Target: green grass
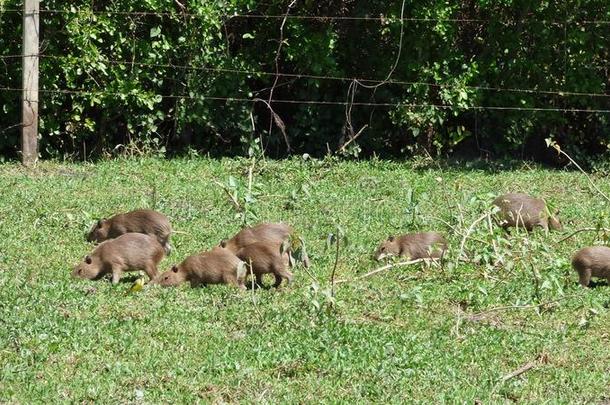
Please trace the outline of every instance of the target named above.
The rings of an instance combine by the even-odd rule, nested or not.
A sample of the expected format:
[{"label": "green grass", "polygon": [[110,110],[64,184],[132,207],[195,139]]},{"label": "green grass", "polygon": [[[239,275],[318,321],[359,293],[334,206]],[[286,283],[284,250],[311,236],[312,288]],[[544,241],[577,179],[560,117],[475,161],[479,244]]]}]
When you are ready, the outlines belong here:
[{"label": "green grass", "polygon": [[[578,228],[608,224],[608,206],[590,191],[586,179],[579,173],[524,167],[515,169],[458,167],[430,168],[387,162],[270,161],[256,165],[253,182],[259,193],[247,212],[259,217],[248,221],[284,221],[293,224],[306,239],[316,281],[297,268],[294,284],[283,288],[243,292],[224,286],[167,289],[149,288],[134,294],[124,294],[131,284],[72,280],[70,268],[92,248],[83,237],[94,219],[140,207],[153,207],[167,214],[177,232],[172,239],[174,253],[160,264],[162,269],[202,249],[209,248],[238,230],[241,224],[227,195],[214,181],[226,183],[230,175],[236,178],[240,202],[246,187],[248,160],[165,160],[148,159],[79,164],[44,163],[29,171],[13,163],[0,166],[0,403],[47,403],[51,401],[125,403],[226,402],[437,402],[602,403],[610,398],[610,288],[601,280],[594,289],[581,289],[568,261],[576,249],[596,242],[596,233],[584,232],[560,244],[554,243]],[[361,280],[351,280],[377,267],[371,256],[379,241],[393,233],[437,228],[447,234],[451,247],[450,259],[456,257],[463,231],[485,210],[496,193],[521,189],[548,198],[560,211],[566,227],[564,233],[505,234],[482,223],[465,245],[470,257],[479,256],[479,264],[445,262],[444,268],[398,267]],[[349,241],[341,246],[336,278],[353,281],[337,285],[334,302],[328,297],[329,278],[334,262],[334,246],[327,250],[326,239],[340,225]],[[502,383],[502,377],[532,361],[535,367]],[[608,179],[593,177],[601,189],[610,194]],[[532,306],[552,302],[538,307],[491,309],[508,306]]]}]

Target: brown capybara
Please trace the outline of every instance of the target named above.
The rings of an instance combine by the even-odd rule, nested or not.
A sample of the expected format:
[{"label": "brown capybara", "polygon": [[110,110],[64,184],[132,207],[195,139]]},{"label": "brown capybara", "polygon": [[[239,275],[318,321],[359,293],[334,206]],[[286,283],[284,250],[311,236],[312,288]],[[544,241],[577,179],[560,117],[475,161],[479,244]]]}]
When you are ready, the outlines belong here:
[{"label": "brown capybara", "polygon": [[87,236],[87,241],[92,242],[102,242],[106,240],[115,238],[126,233],[140,233],[154,236],[163,247],[168,255],[171,250],[169,240],[172,229],[168,218],[164,215],[158,212],[147,209],[139,209],[129,212],[116,215],[108,219],[100,219],[93,226]]},{"label": "brown capybara", "polygon": [[[225,248],[235,253],[240,249],[255,242],[272,243],[280,245],[292,235],[294,234],[294,229],[289,225],[281,223],[262,223],[252,227],[248,227],[243,229],[230,239],[221,241],[220,246]],[[305,267],[309,267],[310,262],[304,250],[303,251],[302,263]]]},{"label": "brown capybara", "polygon": [[422,232],[402,235],[397,237],[391,236],[386,240],[380,244],[375,254],[375,259],[379,261],[384,258],[390,256],[404,256],[412,260],[430,258],[438,258],[442,256],[447,247],[446,239],[440,233],[434,232]]},{"label": "brown capybara", "polygon": [[592,246],[583,248],[576,252],[572,259],[572,267],[579,273],[579,281],[582,286],[588,286],[592,277],[605,278],[610,286],[610,248],[603,246]]},{"label": "brown capybara", "polygon": [[155,237],[139,233],[126,233],[114,239],[104,241],[95,248],[91,254],[86,256],[83,261],[75,267],[72,273],[73,277],[95,280],[100,278],[107,274],[112,274],[112,284],[118,283],[123,272],[127,271],[144,270],[151,280],[157,275],[157,266],[164,256],[164,250]]},{"label": "brown capybara", "polygon": [[245,289],[246,264],[231,252],[220,247],[216,247],[209,251],[190,256],[177,265],[173,265],[171,269],[159,275],[152,283],[164,286],[175,286],[187,282],[191,283],[191,287],[196,287],[200,285],[217,284],[227,284],[239,287],[241,289]]},{"label": "brown capybara", "polygon": [[538,226],[542,227],[545,231],[552,230],[562,230],[562,226],[556,214],[551,215],[543,199],[537,198],[521,193],[509,193],[497,197],[492,203],[501,209],[497,214],[501,226],[505,229],[509,227],[524,228],[530,232],[534,227]]},{"label": "brown capybara", "polygon": [[282,251],[282,244],[266,242],[256,242],[243,247],[237,251],[236,255],[248,265],[256,278],[256,285],[263,287],[263,281],[262,279],[264,274],[273,274],[275,277],[274,287],[279,287],[283,279],[286,279],[288,284],[293,280],[293,274],[287,268],[290,260],[288,251]]}]

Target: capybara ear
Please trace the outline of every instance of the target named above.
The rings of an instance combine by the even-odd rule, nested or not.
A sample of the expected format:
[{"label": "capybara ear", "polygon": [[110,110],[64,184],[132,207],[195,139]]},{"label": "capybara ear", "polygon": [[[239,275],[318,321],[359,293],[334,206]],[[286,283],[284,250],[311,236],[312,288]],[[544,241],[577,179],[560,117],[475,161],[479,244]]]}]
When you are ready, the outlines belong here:
[{"label": "capybara ear", "polygon": [[88,264],[91,264],[92,263],[92,259],[88,254],[85,258],[85,262]]},{"label": "capybara ear", "polygon": [[393,242],[395,238],[393,235],[389,235],[387,240],[391,242]]},{"label": "capybara ear", "polygon": [[106,220],[107,219],[103,218],[99,220],[98,219],[97,226],[98,228],[103,226],[103,225]]},{"label": "capybara ear", "polygon": [[227,244],[227,239],[222,239],[219,244],[220,247],[225,248]]},{"label": "capybara ear", "polygon": [[178,268],[177,265],[173,265],[171,269],[172,272],[176,273],[178,272]]}]

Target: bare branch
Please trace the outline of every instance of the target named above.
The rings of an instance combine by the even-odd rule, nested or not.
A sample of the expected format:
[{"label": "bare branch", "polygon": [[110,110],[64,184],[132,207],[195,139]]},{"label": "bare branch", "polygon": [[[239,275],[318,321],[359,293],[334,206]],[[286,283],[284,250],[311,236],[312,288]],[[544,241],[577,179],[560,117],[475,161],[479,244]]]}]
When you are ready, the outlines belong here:
[{"label": "bare branch", "polygon": [[601,231],[606,232],[610,232],[610,229],[601,227],[599,228],[587,227],[589,228],[582,228],[577,230],[573,232],[569,235],[563,238],[556,242],[554,243],[557,244],[561,243],[566,240],[571,238],[575,235],[582,232],[590,231],[594,231],[598,232]]},{"label": "bare branch", "polygon": [[435,262],[435,259],[418,259],[402,262],[389,264],[378,268],[370,272],[351,280],[344,279],[335,281],[335,284],[345,283],[346,282],[359,280],[373,275],[378,273],[392,268],[410,265],[423,262],[429,263],[430,262]]},{"label": "bare branch", "polygon": [[235,208],[239,211],[243,210],[242,209],[241,205],[239,203],[236,198],[232,195],[229,189],[223,184],[217,181],[214,181],[214,183],[223,189],[230,199]]}]

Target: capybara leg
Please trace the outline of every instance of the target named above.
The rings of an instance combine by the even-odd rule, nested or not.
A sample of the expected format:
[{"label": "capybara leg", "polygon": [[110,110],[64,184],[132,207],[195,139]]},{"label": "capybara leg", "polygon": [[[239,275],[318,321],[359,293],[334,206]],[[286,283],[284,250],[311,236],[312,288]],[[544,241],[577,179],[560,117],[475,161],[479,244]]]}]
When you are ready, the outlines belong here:
[{"label": "capybara leg", "polygon": [[[276,278],[276,282],[274,286],[277,287],[280,285],[282,278],[286,279],[288,284],[292,283],[293,275],[289,270],[285,269],[279,269],[277,270],[279,271],[275,272]],[[278,281],[278,276],[279,278],[279,284]]]},{"label": "capybara leg", "polygon": [[256,283],[257,287],[264,287],[263,280],[263,274],[256,274]]},{"label": "capybara leg", "polygon": [[158,274],[157,268],[156,265],[152,264],[151,264],[144,269],[145,273],[147,274],[150,280],[153,280]]},{"label": "capybara leg", "polygon": [[307,254],[305,253],[303,256],[302,261],[303,265],[305,268],[309,268],[310,266],[310,260]]},{"label": "capybara leg", "polygon": [[276,288],[277,288],[281,285],[283,278],[279,274],[275,274],[275,282],[273,286]]},{"label": "capybara leg", "polygon": [[164,249],[166,256],[169,256],[171,254],[172,250],[172,248],[168,240],[166,240],[162,245]]},{"label": "capybara leg", "polygon": [[586,287],[589,285],[591,277],[591,270],[590,268],[586,268],[579,272],[579,281],[582,286]]},{"label": "capybara leg", "polygon": [[122,270],[121,269],[117,267],[113,267],[112,272],[112,284],[118,284],[120,280],[122,274]]}]

